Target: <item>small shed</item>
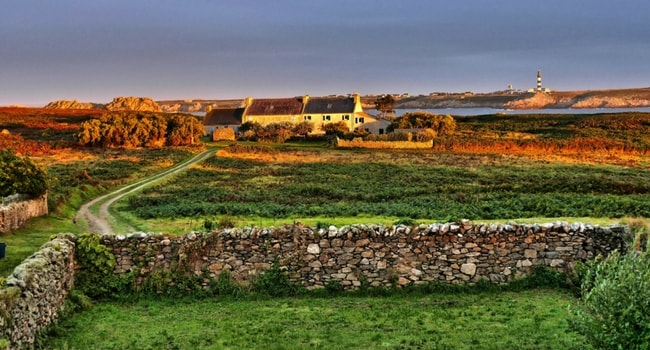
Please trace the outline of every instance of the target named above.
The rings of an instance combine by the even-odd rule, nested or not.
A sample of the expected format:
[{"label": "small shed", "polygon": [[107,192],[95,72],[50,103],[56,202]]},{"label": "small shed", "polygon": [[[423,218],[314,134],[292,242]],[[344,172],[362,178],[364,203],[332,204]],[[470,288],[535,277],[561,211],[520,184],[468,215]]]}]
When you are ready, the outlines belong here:
[{"label": "small shed", "polygon": [[203,121],[204,135],[212,135],[216,129],[230,128],[237,132],[242,123],[242,117],[244,112],[244,108],[225,108],[213,109],[206,113],[206,115]]}]

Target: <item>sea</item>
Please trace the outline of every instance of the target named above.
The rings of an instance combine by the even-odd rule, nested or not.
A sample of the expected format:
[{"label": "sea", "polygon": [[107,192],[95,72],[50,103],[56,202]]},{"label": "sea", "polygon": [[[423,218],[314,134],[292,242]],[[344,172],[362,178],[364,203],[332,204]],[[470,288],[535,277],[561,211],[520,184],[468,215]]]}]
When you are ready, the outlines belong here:
[{"label": "sea", "polygon": [[[491,108],[455,108],[433,109],[396,109],[395,116],[400,116],[408,112],[416,112],[421,111],[440,115],[465,116],[491,115],[496,114],[514,115],[531,114],[587,114],[610,113],[641,112],[650,113],[650,107],[640,107],[636,108],[604,108],[582,109],[573,109],[569,108],[561,109],[538,109],[514,110]],[[193,112],[189,114],[202,117],[205,116],[206,112]],[[376,110],[366,109],[365,112],[375,115],[379,114]]]},{"label": "sea", "polygon": [[[643,112],[650,113],[650,107],[640,107],[636,108],[604,108],[582,109],[573,109],[569,108],[561,109],[540,109],[514,110],[490,108],[455,108],[433,109],[396,109],[395,116],[400,116],[408,112],[412,113],[418,111],[427,112],[440,115],[465,116],[491,115],[494,114],[517,115],[528,114],[587,114],[610,113],[639,112]],[[373,114],[370,110],[366,112]]]}]

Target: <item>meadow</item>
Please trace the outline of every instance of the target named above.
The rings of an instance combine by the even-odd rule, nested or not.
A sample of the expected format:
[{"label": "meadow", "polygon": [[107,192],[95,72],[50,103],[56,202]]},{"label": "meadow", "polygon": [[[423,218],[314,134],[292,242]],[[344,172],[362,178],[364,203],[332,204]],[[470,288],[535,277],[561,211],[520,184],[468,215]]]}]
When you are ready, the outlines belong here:
[{"label": "meadow", "polygon": [[432,151],[385,151],[322,149],[303,150],[300,146],[286,145],[280,148],[264,146],[229,146],[218,152],[217,156],[188,171],[185,175],[147,189],[120,205],[117,210],[136,215],[138,220],[171,221],[192,217],[198,223],[204,220],[220,221],[228,218],[240,225],[254,225],[258,221],[282,223],[300,222],[314,224],[321,222],[355,222],[359,220],[448,222],[469,219],[473,221],[527,218],[589,217],[597,218],[650,217],[650,172],[646,169],[594,164],[569,164],[498,155],[471,155]]},{"label": "meadow", "polygon": [[363,296],[341,295],[334,297],[248,298],[188,299],[151,298],[130,302],[104,302],[63,322],[56,327],[47,343],[50,348],[67,349],[375,349],[585,349],[586,345],[581,336],[568,330],[567,317],[567,305],[573,302],[573,297],[565,291],[537,289],[521,292],[407,295],[381,296]]},{"label": "meadow", "polygon": [[[410,223],[470,219],[476,221],[581,221],[609,223],[650,216],[649,114],[485,116],[457,119],[457,134],[435,140],[433,150],[420,151],[337,149],[324,142],[290,142],[285,144],[221,143],[215,156],[183,174],[119,202],[111,211],[137,229],[178,234],[208,228],[251,225],[266,226],[298,221],[315,226],[360,223]],[[86,349],[278,348],[501,349],[584,349],[584,338],[567,330],[567,306],[578,300],[564,289],[536,289],[514,292],[434,293],[419,295],[308,297],[280,298],[234,298],[223,296],[202,299],[146,297],[135,300],[106,300],[64,319],[43,342],[45,348]],[[73,137],[80,123],[99,114],[88,112],[17,111],[0,109],[0,128],[9,130],[0,137],[0,146],[13,148],[47,168],[50,179],[50,216],[31,220],[24,228],[0,238],[9,244],[8,258],[0,261],[0,270],[5,276],[21,261],[56,232],[82,233],[84,229],[71,221],[78,206],[93,197],[166,168],[196,152],[196,148],[102,149],[75,146]]]}]

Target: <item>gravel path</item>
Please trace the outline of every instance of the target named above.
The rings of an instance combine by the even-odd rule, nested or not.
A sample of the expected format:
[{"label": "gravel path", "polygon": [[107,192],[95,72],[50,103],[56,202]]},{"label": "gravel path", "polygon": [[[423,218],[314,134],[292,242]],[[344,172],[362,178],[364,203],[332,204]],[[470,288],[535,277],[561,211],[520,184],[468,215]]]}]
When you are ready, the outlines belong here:
[{"label": "gravel path", "polygon": [[[185,170],[191,166],[200,162],[208,158],[214,154],[215,148],[208,148],[189,159],[162,172],[138,181],[114,191],[96,198],[82,205],[75,217],[75,221],[78,225],[82,221],[87,223],[89,232],[101,234],[115,234],[114,230],[110,223],[116,220],[109,212],[109,207],[115,202],[127,195],[140,190],[156,182]],[[101,203],[99,209],[97,216],[89,209],[98,203]],[[134,232],[133,228],[127,225],[127,231]]]}]

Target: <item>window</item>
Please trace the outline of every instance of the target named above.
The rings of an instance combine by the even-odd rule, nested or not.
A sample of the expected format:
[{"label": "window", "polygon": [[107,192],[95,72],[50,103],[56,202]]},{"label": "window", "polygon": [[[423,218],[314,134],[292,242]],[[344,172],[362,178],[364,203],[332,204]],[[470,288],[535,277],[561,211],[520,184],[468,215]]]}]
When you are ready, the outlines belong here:
[{"label": "window", "polygon": [[384,129],[380,128],[379,130],[379,134],[382,135],[384,134]]},{"label": "window", "polygon": [[329,121],[331,120],[331,116],[329,115],[324,115],[323,117],[323,121]]},{"label": "window", "polygon": [[359,123],[362,123],[362,125],[365,121],[363,117],[362,117],[360,118],[359,119]]},{"label": "window", "polygon": [[327,109],[331,109],[332,108],[332,104],[330,103],[327,104]]},{"label": "window", "polygon": [[343,118],[341,119],[346,121],[350,120],[350,119],[349,115],[343,115],[342,117]]},{"label": "window", "polygon": [[358,123],[363,124],[364,122],[364,118],[362,117],[358,118],[355,118],[355,123]]},{"label": "window", "polygon": [[306,117],[305,115],[304,120],[308,121],[306,120],[311,120],[312,117],[309,115],[307,116]]}]

